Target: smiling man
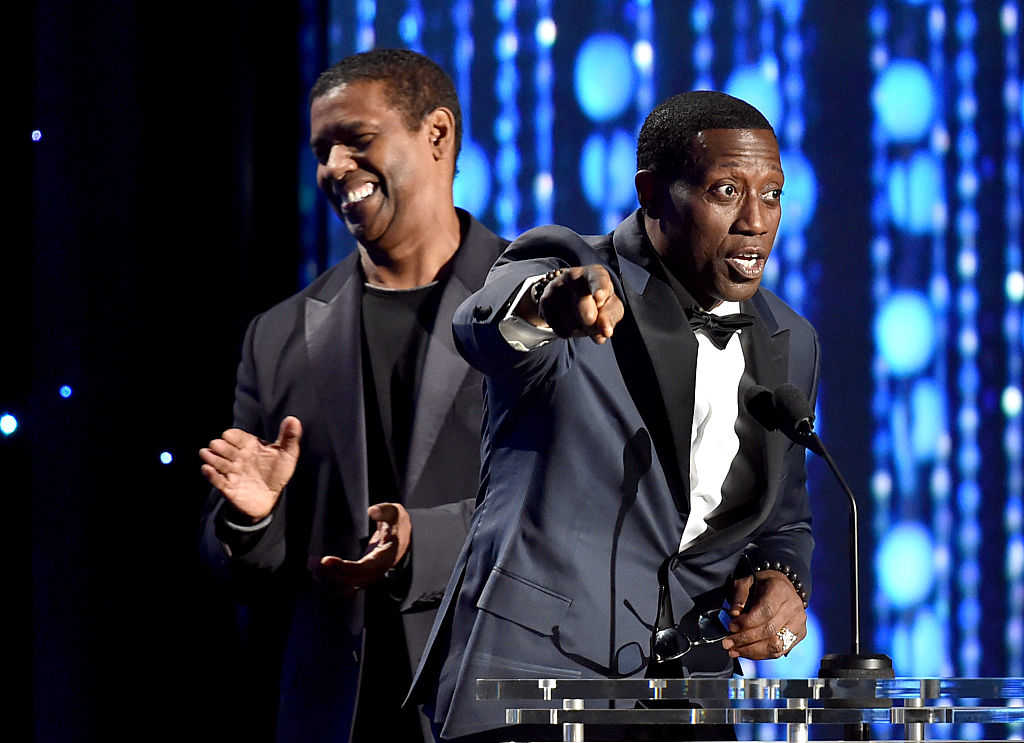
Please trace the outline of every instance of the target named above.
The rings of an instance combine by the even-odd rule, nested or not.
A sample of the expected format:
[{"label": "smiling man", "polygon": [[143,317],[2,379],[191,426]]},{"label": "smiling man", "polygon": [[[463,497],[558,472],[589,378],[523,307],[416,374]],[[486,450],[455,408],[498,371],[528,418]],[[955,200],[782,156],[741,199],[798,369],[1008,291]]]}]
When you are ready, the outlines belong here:
[{"label": "smiling man", "polygon": [[[201,451],[202,472],[214,487],[204,522],[205,561],[241,595],[247,668],[229,670],[235,684],[269,676],[279,681],[279,692],[253,694],[251,708],[235,711],[239,721],[276,719],[276,739],[291,741],[429,740],[429,725],[415,707],[403,711],[400,705],[470,519],[478,485],[482,379],[456,354],[450,328],[454,309],[478,286],[506,243],[453,204],[452,187],[461,134],[461,110],[450,78],[428,58],[407,50],[378,50],[346,58],[320,75],[310,94],[310,144],[317,159],[317,184],[357,241],[357,251],[315,280],[308,288],[254,319],[247,332],[238,371],[233,426]],[[260,740],[274,737],[270,722],[252,733]]]},{"label": "smiling man", "polygon": [[[539,739],[546,731],[503,729],[503,703],[474,701],[475,678],[554,678],[694,675],[729,677],[739,658],[779,658],[805,636],[812,545],[803,450],[757,424],[746,406],[755,390],[790,382],[814,400],[818,376],[818,341],[811,326],[760,284],[779,224],[784,176],[773,130],[756,108],[722,93],[698,91],[672,97],[652,111],[639,134],[636,186],[641,207],[608,235],[584,238],[560,226],[534,229],[510,245],[479,290],[456,311],[454,327],[461,352],[486,378],[484,497],[474,516],[469,539],[449,585],[413,689],[414,698],[432,700],[443,738]],[[646,731],[675,740],[709,735],[709,731],[658,727]],[[730,614],[727,628],[716,619],[723,606]]]}]

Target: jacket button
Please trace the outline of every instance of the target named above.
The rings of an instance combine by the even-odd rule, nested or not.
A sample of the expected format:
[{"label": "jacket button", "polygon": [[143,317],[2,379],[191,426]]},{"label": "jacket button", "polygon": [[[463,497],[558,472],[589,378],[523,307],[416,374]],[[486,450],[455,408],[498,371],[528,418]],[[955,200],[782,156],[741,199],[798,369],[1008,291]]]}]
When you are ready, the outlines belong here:
[{"label": "jacket button", "polygon": [[489,317],[492,311],[492,307],[485,305],[476,305],[473,311],[473,318],[478,321],[484,321]]}]

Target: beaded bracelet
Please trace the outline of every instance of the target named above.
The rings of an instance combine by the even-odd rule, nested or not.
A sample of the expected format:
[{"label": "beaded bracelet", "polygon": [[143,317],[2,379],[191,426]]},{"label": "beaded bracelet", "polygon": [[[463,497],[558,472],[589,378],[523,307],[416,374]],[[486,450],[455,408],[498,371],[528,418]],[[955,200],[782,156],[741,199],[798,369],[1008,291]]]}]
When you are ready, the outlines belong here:
[{"label": "beaded bracelet", "polygon": [[566,269],[552,269],[534,283],[530,288],[531,299],[539,308],[540,299],[547,285],[560,275]]},{"label": "beaded bracelet", "polygon": [[790,566],[778,561],[772,561],[766,560],[754,567],[754,573],[766,570],[773,570],[781,573],[790,581],[801,600],[805,609],[808,607],[808,595],[797,573]]}]

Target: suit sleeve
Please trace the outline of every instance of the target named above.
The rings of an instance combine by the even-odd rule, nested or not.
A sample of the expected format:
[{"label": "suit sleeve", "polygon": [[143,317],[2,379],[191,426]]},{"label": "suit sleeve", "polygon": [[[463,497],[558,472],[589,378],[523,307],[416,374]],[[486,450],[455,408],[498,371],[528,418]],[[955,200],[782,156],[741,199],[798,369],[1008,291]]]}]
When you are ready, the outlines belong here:
[{"label": "suit sleeve", "polygon": [[[572,366],[572,346],[580,339],[555,339],[541,347],[528,351],[515,350],[499,331],[499,323],[508,313],[511,303],[525,280],[559,268],[605,263],[598,255],[578,234],[556,225],[529,230],[509,246],[492,268],[483,287],[465,300],[455,312],[453,326],[457,348],[469,364],[494,381],[516,379],[529,381],[563,373]],[[614,271],[606,265],[620,298],[622,290]]]},{"label": "suit sleeve", "polygon": [[[237,532],[227,525],[226,520],[238,521],[237,513],[218,490],[212,488],[204,508],[201,533],[201,556],[215,576],[227,579],[237,577],[239,573],[272,572],[283,564],[285,553],[285,530],[286,510],[283,504],[287,495],[286,488],[274,508],[270,522],[262,529],[252,532]],[[242,356],[237,373],[233,414],[233,426],[263,438],[274,438],[276,434],[266,431],[255,360],[255,350],[260,316],[249,324],[242,349]]]},{"label": "suit sleeve", "polygon": [[[811,591],[811,556],[814,544],[811,526],[811,511],[807,488],[806,449],[796,444],[790,444],[785,453],[783,480],[779,497],[770,516],[753,540],[747,553],[756,566],[765,562],[777,562],[790,567],[798,576],[809,598]],[[803,357],[792,361],[799,362],[792,381],[803,390],[811,404],[815,405],[819,374],[820,348],[816,333],[810,328]]]},{"label": "suit sleeve", "polygon": [[409,509],[412,526],[412,547],[407,579],[408,586],[400,606],[401,612],[412,612],[436,608],[442,598],[452,570],[468,531],[476,501],[475,497],[430,508]]}]

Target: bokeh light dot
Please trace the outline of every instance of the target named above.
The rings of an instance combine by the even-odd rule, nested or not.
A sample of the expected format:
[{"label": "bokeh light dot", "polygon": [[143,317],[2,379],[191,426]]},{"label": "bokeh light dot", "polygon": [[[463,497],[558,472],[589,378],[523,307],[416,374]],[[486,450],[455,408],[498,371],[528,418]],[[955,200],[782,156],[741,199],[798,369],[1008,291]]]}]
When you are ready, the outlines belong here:
[{"label": "bokeh light dot", "polygon": [[17,419],[13,414],[5,413],[0,416],[0,432],[6,436],[9,436],[17,430],[19,424]]},{"label": "bokeh light dot", "polygon": [[1019,415],[1022,408],[1022,394],[1020,388],[1016,386],[1011,385],[1004,388],[1001,398],[1001,404],[1003,411],[1006,416],[1011,418]]},{"label": "bokeh light dot", "polygon": [[66,399],[71,397],[72,393],[72,388],[68,385],[63,385],[59,388],[58,392],[61,397]]},{"label": "bokeh light dot", "polygon": [[634,88],[634,77],[630,46],[622,37],[613,34],[599,33],[588,38],[582,45],[576,57],[574,73],[574,84],[577,101],[587,116],[593,121],[600,122],[611,120],[625,111],[631,100]]},{"label": "bokeh light dot", "polygon": [[43,135],[42,134],[41,130],[36,129],[31,132],[31,138],[33,142],[37,142],[41,141]]},{"label": "bokeh light dot", "polygon": [[916,522],[903,522],[893,527],[884,537],[876,555],[876,574],[884,594],[895,607],[904,608],[917,604],[926,597],[932,586],[934,565],[931,538],[924,526]]},{"label": "bokeh light dot", "polygon": [[875,340],[880,352],[895,376],[908,376],[921,370],[929,362],[934,350],[935,333],[933,313],[927,299],[920,293],[913,291],[898,291],[890,295],[877,314],[874,329]]},{"label": "bokeh light dot", "polygon": [[173,461],[173,456],[171,452],[167,451],[162,451],[159,457],[161,463],[165,465],[170,465]]},{"label": "bokeh light dot", "polygon": [[1020,302],[1024,297],[1024,273],[1018,270],[1008,272],[1005,282],[1005,292],[1008,299],[1015,302]]},{"label": "bokeh light dot", "polygon": [[472,141],[465,141],[458,158],[458,170],[453,186],[454,204],[474,214],[481,214],[486,210],[490,193],[491,175],[487,157],[480,145]]},{"label": "bokeh light dot", "polygon": [[882,126],[892,141],[903,142],[916,141],[928,131],[934,117],[936,106],[936,96],[931,78],[927,70],[921,62],[908,59],[898,59],[890,62],[879,77],[871,94],[871,99]]},{"label": "bokeh light dot", "polygon": [[553,45],[557,37],[557,28],[555,23],[549,16],[538,21],[535,30],[535,38],[538,44],[543,47],[549,47]]}]

